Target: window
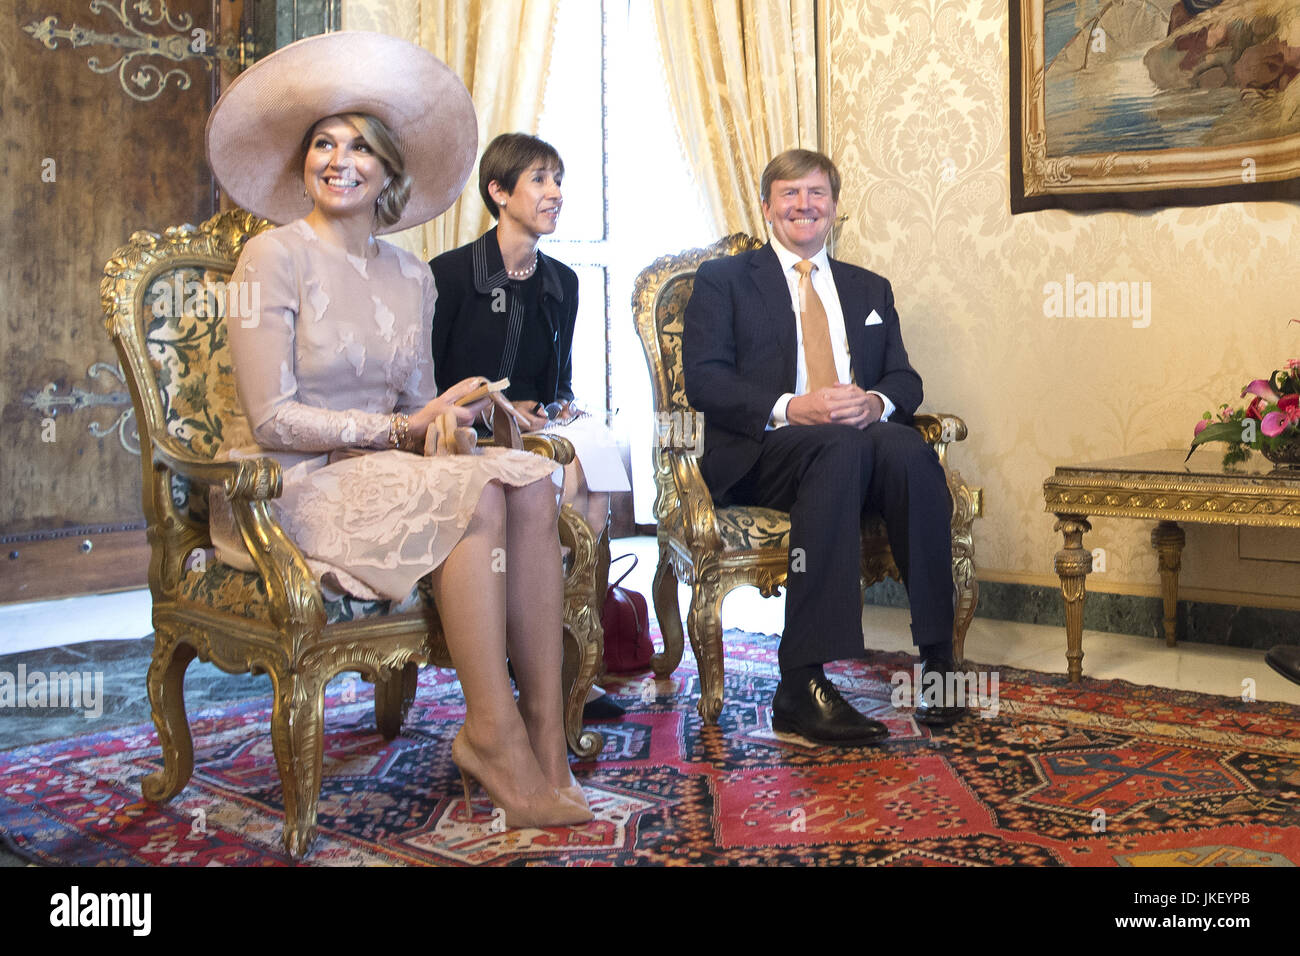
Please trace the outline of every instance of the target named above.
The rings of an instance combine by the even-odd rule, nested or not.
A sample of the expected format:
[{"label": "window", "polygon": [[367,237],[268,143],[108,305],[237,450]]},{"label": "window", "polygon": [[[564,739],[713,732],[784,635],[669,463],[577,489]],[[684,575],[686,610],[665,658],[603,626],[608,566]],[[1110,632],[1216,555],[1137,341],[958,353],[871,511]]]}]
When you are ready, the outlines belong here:
[{"label": "window", "polygon": [[637,524],[653,523],[653,402],[644,356],[633,323],[630,303],[636,275],[657,257],[708,244],[717,238],[697,183],[692,178],[668,101],[652,5],[644,0],[627,3],[598,3],[593,0],[562,0],[556,24],[555,44],[538,134],[556,147],[565,162],[564,208],[555,234],[543,242],[544,251],[575,269],[580,281],[580,300],[573,354],[575,395],[593,411],[604,410],[613,429],[630,447]]}]

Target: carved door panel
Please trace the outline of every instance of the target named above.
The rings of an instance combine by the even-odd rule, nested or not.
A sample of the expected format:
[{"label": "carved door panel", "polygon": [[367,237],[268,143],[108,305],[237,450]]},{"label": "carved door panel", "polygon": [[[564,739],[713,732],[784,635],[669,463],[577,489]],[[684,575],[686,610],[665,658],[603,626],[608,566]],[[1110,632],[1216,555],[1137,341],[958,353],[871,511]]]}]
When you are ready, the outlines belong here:
[{"label": "carved door panel", "polygon": [[[106,258],[135,231],[201,221],[216,211],[216,193],[203,151],[204,124],[220,82],[219,57],[237,57],[237,44],[223,41],[214,0],[13,0],[0,21],[0,113],[4,130],[0,161],[0,188],[9,222],[0,235],[0,428],[0,602],[142,585],[148,571],[141,508],[139,452],[130,403],[110,340],[103,328],[98,286]],[[238,16],[238,4],[225,3],[224,14]]]}]

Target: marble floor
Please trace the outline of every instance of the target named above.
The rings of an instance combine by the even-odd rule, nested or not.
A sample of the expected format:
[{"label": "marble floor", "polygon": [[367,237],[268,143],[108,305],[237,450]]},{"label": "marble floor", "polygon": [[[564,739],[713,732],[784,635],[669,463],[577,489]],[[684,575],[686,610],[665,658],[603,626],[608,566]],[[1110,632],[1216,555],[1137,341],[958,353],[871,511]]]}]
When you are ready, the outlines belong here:
[{"label": "marble floor", "polygon": [[[35,712],[0,707],[0,750],[81,733],[95,732],[148,721],[149,713],[142,680],[151,645],[151,602],[145,590],[54,601],[0,605],[0,671],[14,676],[20,663],[28,669],[103,673],[102,714],[89,720],[83,712],[55,711]],[[1256,698],[1300,705],[1300,687],[1281,678],[1264,663],[1262,651],[1192,643],[1169,649],[1151,638],[1084,631],[1084,667],[1086,676],[1227,696],[1240,696],[1246,681],[1253,681]],[[1062,628],[976,618],[967,634],[966,655],[974,663],[1065,673],[1065,636]],[[225,675],[212,666],[195,661],[186,677],[186,698],[192,713],[199,708],[269,694],[268,678]],[[723,606],[725,626],[760,633],[777,633],[782,627],[783,598],[764,599],[754,588],[733,591]],[[907,610],[872,606],[864,609],[864,641],[869,650],[912,651]],[[632,551],[640,561],[623,584],[648,595],[658,553],[653,537],[617,539],[612,548],[614,555]],[[0,849],[0,866],[22,863]],[[681,588],[680,608],[689,607],[689,590]]]}]

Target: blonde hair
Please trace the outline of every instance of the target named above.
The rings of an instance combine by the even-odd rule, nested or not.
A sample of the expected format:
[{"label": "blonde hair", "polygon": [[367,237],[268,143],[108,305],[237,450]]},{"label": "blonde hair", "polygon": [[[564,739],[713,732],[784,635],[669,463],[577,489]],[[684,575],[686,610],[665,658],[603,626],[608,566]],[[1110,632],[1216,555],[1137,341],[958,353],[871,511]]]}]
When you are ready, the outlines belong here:
[{"label": "blonde hair", "polygon": [[399,221],[409,199],[413,180],[405,171],[405,162],[391,131],[383,121],[373,115],[364,113],[344,113],[322,118],[312,125],[303,142],[302,150],[304,161],[314,131],[327,119],[340,119],[353,126],[384,165],[390,180],[380,192],[375,205],[375,216],[378,223],[386,227]]}]

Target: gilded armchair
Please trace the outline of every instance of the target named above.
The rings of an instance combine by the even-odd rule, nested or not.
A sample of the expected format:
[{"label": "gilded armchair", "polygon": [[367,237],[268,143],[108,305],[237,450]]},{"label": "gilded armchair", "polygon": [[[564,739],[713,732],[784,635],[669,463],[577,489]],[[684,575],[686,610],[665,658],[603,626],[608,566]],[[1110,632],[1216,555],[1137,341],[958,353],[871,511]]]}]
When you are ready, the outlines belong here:
[{"label": "gilded armchair", "polygon": [[[325,684],[337,674],[354,671],[375,684],[374,705],[377,728],[387,740],[396,736],[415,696],[418,665],[451,666],[436,609],[422,585],[401,602],[325,598],[298,548],[279,526],[270,502],[281,493],[280,464],[271,458],[215,462],[225,420],[237,403],[223,314],[216,293],[231,272],[245,241],[272,224],[236,209],[194,226],[171,228],[161,235],[138,231],[106,264],[100,290],[107,324],[126,374],[141,437],[144,510],[148,526],[155,646],[146,684],[165,766],[142,783],[145,799],[162,802],[181,792],[193,771],[193,747],[184,706],[182,678],[195,655],[230,673],[267,673],[272,681],[272,743],[285,797],[284,847],[294,858],[306,854],[315,834],[321,783]],[[560,538],[571,551],[565,585],[566,736],[571,750],[586,758],[600,751],[601,736],[581,729],[582,706],[601,666],[602,637],[595,591],[598,545],[582,517],[566,506],[561,513]],[[211,558],[207,503],[210,490],[226,492],[257,572],[238,571]],[[526,439],[526,447],[565,463],[574,456],[570,442]]]},{"label": "gilded armchair", "polygon": [[[698,711],[707,723],[716,723],[722,707],[723,669],[721,606],[726,595],[737,586],[754,585],[765,597],[778,593],[788,574],[789,515],[772,509],[743,506],[715,508],[697,463],[703,440],[703,417],[686,401],[682,369],[683,318],[698,266],[704,261],[760,247],[763,243],[745,234],[734,234],[708,247],[661,258],[638,275],[633,298],[634,318],[652,378],[657,429],[654,455],[657,496],[654,507],[660,556],[653,584],[653,600],[665,647],[652,661],[656,677],[668,677],[679,664],[683,651],[682,623],[678,602],[678,581],[692,587],[687,629],[699,668],[701,689]],[[970,488],[948,464],[947,447],[951,441],[965,440],[967,427],[959,417],[943,414],[917,414],[914,423],[944,465],[953,502],[952,555],[956,610],[954,650],[958,663],[963,660],[964,640],[979,596],[973,561],[972,524],[982,509],[981,490]],[[899,579],[881,519],[869,516],[862,531],[861,574],[864,588],[888,577]]]}]

